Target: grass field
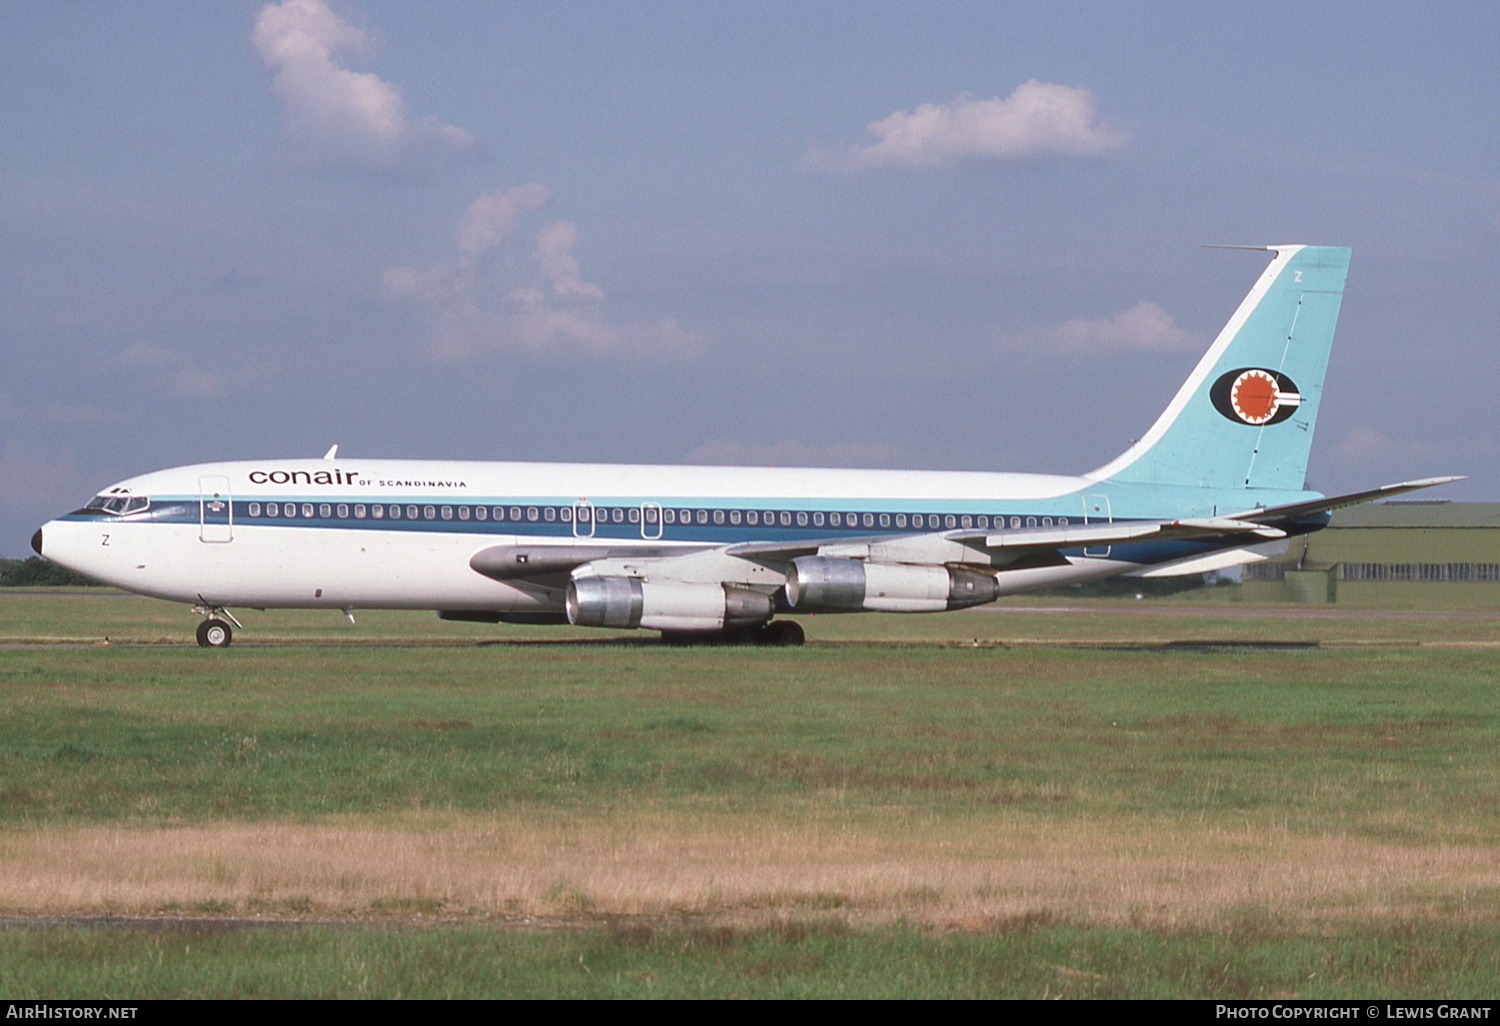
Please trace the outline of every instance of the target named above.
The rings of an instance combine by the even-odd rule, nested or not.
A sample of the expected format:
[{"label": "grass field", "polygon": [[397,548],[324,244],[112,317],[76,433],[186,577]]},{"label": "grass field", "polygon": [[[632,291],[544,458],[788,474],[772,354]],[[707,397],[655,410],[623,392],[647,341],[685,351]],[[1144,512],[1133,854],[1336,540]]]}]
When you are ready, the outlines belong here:
[{"label": "grass field", "polygon": [[175,606],[109,593],[0,596],[0,916],[0,994],[261,995],[1437,996],[1492,997],[1500,976],[1500,616],[1251,611],[1231,604],[1090,602],[1059,611],[1023,604],[935,617],[815,617],[806,649],[664,648],[639,635],[441,623],[430,614],[361,614],[355,628],[331,613],[251,613],[233,649],[203,652],[190,643],[193,619]]}]

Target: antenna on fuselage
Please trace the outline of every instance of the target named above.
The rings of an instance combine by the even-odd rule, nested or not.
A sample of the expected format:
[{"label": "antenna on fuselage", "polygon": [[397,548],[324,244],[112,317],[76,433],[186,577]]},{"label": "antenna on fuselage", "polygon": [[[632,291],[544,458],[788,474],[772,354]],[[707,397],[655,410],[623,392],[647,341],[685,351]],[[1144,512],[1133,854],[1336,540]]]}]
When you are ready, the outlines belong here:
[{"label": "antenna on fuselage", "polygon": [[339,448],[338,444],[333,444],[321,459],[326,460],[334,460],[336,457],[338,448]]}]

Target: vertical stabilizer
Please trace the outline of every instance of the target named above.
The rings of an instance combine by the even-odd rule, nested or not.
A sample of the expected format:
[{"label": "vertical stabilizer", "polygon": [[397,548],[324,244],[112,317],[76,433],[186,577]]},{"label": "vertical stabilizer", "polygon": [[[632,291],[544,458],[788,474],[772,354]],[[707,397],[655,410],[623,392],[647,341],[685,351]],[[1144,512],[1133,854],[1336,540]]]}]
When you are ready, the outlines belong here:
[{"label": "vertical stabilizer", "polygon": [[1274,258],[1177,394],[1143,438],[1118,458],[1085,476],[1098,480],[1231,489],[1303,490],[1315,423],[1351,252],[1343,247],[1281,245],[1264,247]]}]

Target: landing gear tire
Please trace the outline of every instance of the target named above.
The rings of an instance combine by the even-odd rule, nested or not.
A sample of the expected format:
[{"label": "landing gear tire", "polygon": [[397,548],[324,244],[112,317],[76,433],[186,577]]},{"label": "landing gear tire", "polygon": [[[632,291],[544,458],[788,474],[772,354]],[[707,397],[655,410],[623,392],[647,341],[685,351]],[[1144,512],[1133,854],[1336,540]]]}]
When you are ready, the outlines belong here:
[{"label": "landing gear tire", "polygon": [[771,621],[763,628],[762,643],[768,646],[777,647],[799,647],[805,643],[805,633],[801,625],[795,621],[787,620]]},{"label": "landing gear tire", "polygon": [[197,641],[200,647],[211,648],[226,648],[232,643],[232,631],[230,625],[225,621],[215,618],[202,621],[199,625],[196,633]]}]

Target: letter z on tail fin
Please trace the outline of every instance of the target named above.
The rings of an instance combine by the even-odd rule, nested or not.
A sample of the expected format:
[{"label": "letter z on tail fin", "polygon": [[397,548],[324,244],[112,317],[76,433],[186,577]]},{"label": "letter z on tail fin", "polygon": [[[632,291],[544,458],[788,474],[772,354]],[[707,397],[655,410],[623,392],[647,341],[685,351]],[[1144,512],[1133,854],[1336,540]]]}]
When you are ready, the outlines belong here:
[{"label": "letter z on tail fin", "polygon": [[1279,245],[1262,247],[1275,255],[1272,261],[1162,415],[1143,438],[1117,459],[1086,476],[1095,479],[1227,489],[1302,490],[1323,383],[1351,254],[1345,247]]}]

